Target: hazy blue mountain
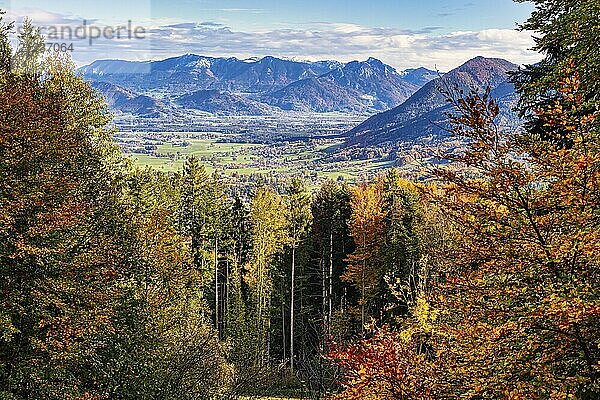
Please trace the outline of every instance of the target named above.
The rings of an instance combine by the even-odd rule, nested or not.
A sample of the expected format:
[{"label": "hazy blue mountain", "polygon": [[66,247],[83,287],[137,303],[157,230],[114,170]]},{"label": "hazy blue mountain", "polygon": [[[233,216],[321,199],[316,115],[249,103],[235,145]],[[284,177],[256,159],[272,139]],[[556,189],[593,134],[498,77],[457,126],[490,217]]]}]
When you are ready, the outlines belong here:
[{"label": "hazy blue mountain", "polygon": [[91,86],[105,97],[107,103],[113,112],[121,113],[125,113],[140,117],[159,117],[168,112],[169,106],[163,102],[146,95],[141,95],[115,84],[104,82],[92,82]]},{"label": "hazy blue mountain", "polygon": [[220,81],[212,70],[234,70],[240,67],[243,62],[236,59],[216,59],[192,55],[185,55],[160,61],[144,62],[130,62],[115,60],[104,60],[96,61],[88,66],[82,67],[78,71],[86,80],[107,82],[119,85],[137,92],[159,91],[172,94],[182,94],[195,89],[208,89]]},{"label": "hazy blue mountain", "polygon": [[92,78],[116,76],[121,75],[146,74],[150,69],[151,62],[136,62],[112,59],[106,60],[98,60],[89,65],[79,68],[78,72],[91,79]]},{"label": "hazy blue mountain", "polygon": [[331,112],[335,111],[353,113],[364,113],[370,100],[360,98],[360,94],[348,90],[329,81],[316,78],[310,78],[293,83],[285,88],[270,95],[264,99],[268,103],[284,110],[308,112]]},{"label": "hazy blue mountain", "polygon": [[113,83],[135,91],[160,91],[171,94],[179,95],[198,90],[209,90],[213,89],[257,93],[274,91],[300,79],[322,75],[339,64],[332,62],[304,62],[285,60],[269,56],[258,60],[240,60],[236,58],[215,58],[189,54],[159,61],[145,62],[131,62],[116,60],[100,60],[79,69],[85,79]]},{"label": "hazy blue mountain", "polygon": [[268,105],[257,102],[246,97],[217,90],[200,90],[180,97],[176,99],[176,103],[186,108],[194,109],[203,111],[218,115],[271,115],[282,111]]},{"label": "hazy blue mountain", "polygon": [[421,87],[430,81],[439,77],[444,74],[439,72],[430,70],[426,68],[421,67],[414,69],[408,69],[402,72],[404,80],[409,82],[417,86]]},{"label": "hazy blue mountain", "polygon": [[111,108],[118,112],[130,112],[136,115],[159,115],[178,105],[180,110],[188,108],[224,115],[263,115],[283,110],[303,112],[339,112],[369,114],[387,110],[400,104],[436,74],[424,68],[400,72],[374,58],[361,62],[356,61],[345,64],[334,61],[319,61],[315,62],[288,60],[272,57],[243,60],[235,58],[216,58],[189,54],[183,56],[148,62],[134,62],[118,60],[100,60],[77,70],[85,79],[93,82],[94,87],[105,95]]},{"label": "hazy blue mountain", "polygon": [[339,67],[323,75],[295,82],[278,91],[271,94],[265,98],[266,102],[287,110],[324,112],[339,111],[362,113],[369,113],[387,110],[400,104],[421,87],[404,79],[403,74],[398,73],[395,69],[373,58],[363,62],[354,61]]},{"label": "hazy blue mountain", "polygon": [[168,106],[159,100],[153,98],[145,95],[140,95],[126,102],[118,107],[119,111],[137,116],[149,118],[159,118],[168,112]]},{"label": "hazy blue mountain", "polygon": [[224,77],[225,87],[230,90],[236,90],[254,93],[262,93],[275,91],[292,83],[302,79],[318,76],[329,71],[333,67],[337,65],[325,62],[315,62],[315,63],[284,60],[273,57],[265,57],[253,63],[244,62],[245,67],[235,74],[230,74]]},{"label": "hazy blue mountain", "polygon": [[92,82],[91,87],[99,92],[104,96],[109,107],[113,109],[116,109],[128,101],[138,96],[139,95],[130,90],[114,84],[106,82]]},{"label": "hazy blue mountain", "polygon": [[373,145],[386,142],[410,141],[420,137],[446,135],[449,127],[447,113],[453,111],[441,90],[450,90],[456,93],[463,92],[463,98],[471,91],[483,93],[489,85],[492,92],[492,96],[498,100],[501,110],[500,121],[506,125],[513,125],[518,123],[518,117],[512,110],[515,104],[516,98],[513,85],[508,81],[508,73],[517,69],[517,65],[501,59],[493,59],[477,57],[457,68],[429,82],[399,106],[388,111],[373,116],[349,132],[347,145]]}]

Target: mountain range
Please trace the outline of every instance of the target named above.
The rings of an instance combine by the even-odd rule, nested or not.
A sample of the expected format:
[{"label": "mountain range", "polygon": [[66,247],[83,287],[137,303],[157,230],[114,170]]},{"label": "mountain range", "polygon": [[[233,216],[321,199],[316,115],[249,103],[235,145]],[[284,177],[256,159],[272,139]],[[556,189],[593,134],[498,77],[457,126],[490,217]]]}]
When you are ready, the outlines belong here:
[{"label": "mountain range", "polygon": [[[264,115],[279,111],[316,112],[338,112],[370,114],[387,110],[400,104],[427,82],[437,76],[435,72],[422,68],[398,72],[392,67],[372,58],[362,62],[356,61],[345,64],[334,61],[307,62],[268,57],[259,59],[215,58],[189,54],[160,61],[137,62],[117,60],[100,60],[77,70],[85,79],[92,81],[97,89],[106,96],[112,98],[119,92],[119,98],[126,96],[129,102],[136,97],[143,96],[157,100],[146,108],[124,108],[120,101],[109,103],[115,112],[129,112],[134,111],[134,115],[143,117],[159,115],[180,107],[225,115]],[[135,102],[151,103],[146,97]]]},{"label": "mountain range", "polygon": [[517,115],[513,110],[517,100],[514,87],[509,80],[510,72],[517,70],[518,66],[505,60],[480,57],[476,57],[457,68],[437,78],[430,81],[399,106],[385,112],[374,115],[347,133],[347,146],[359,145],[365,146],[404,141],[410,141],[424,137],[437,136],[446,136],[450,126],[448,114],[453,112],[453,105],[447,102],[448,94],[463,97],[472,92],[483,93],[489,86],[492,97],[498,102],[500,110],[499,124],[505,126],[517,126],[520,121]]},{"label": "mountain range", "polygon": [[[364,62],[353,61],[343,66],[339,66],[327,73],[318,77],[312,77],[295,82],[265,97],[266,102],[287,110],[326,112],[355,112],[359,113],[365,110],[383,111],[400,104],[419,89],[418,78],[411,82],[405,78],[408,74],[400,74],[393,68],[374,58],[370,58]],[[421,77],[429,76],[432,72],[425,69]]]},{"label": "mountain range", "polygon": [[114,60],[97,61],[90,65],[79,69],[79,73],[104,95],[110,108],[115,112],[145,118],[161,118],[171,114],[201,111],[215,115],[275,115],[288,112],[309,113],[338,112],[365,116],[366,120],[345,134],[347,147],[358,146],[376,146],[381,144],[413,141],[425,137],[446,137],[449,127],[448,113],[453,111],[447,100],[448,92],[463,97],[473,91],[481,93],[489,87],[501,110],[499,123],[506,126],[516,126],[521,122],[514,110],[517,98],[508,75],[519,66],[502,59],[476,57],[450,72],[443,74],[422,68],[399,71],[372,57],[363,62],[355,61],[344,64],[334,61],[309,62],[286,60],[270,57],[260,59],[242,60],[235,58],[213,58],[194,55],[187,55],[149,63]]}]

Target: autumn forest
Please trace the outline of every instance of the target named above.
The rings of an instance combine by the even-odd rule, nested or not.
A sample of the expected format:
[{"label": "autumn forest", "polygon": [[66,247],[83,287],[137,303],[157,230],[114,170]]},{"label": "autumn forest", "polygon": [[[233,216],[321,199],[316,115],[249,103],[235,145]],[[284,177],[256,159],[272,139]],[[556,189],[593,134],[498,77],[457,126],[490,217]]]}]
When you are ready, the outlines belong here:
[{"label": "autumn forest", "polygon": [[44,55],[44,40],[29,22],[12,48],[8,39],[12,25],[1,23],[0,39],[0,399],[244,399],[277,396],[323,399],[600,399],[600,47],[600,4],[595,0],[535,0],[536,9],[520,29],[536,32],[536,49],[545,57],[540,63],[523,67],[511,76],[520,97],[519,112],[525,123],[519,131],[505,131],[497,122],[499,107],[489,93],[445,92],[452,107],[452,135],[465,144],[420,179],[406,180],[398,170],[389,170],[372,181],[350,184],[335,180],[310,188],[299,176],[279,185],[259,184],[249,194],[223,183],[218,174],[209,174],[198,158],[189,157],[180,171],[173,173],[135,167],[113,142],[109,114],[103,99],[74,70],[68,58]]}]

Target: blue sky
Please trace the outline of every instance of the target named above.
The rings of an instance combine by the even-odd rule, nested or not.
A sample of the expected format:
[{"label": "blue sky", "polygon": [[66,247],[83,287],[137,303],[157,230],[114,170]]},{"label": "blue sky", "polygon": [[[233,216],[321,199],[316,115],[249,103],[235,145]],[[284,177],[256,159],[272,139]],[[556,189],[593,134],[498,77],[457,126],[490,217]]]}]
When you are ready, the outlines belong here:
[{"label": "blue sky", "polygon": [[73,57],[79,65],[99,58],[154,59],[188,53],[216,56],[258,57],[268,55],[302,59],[334,59],[346,61],[374,56],[400,69],[419,66],[447,70],[477,55],[504,57],[518,63],[532,62],[540,57],[527,50],[532,45],[529,33],[519,33],[514,30],[517,23],[526,19],[532,9],[531,4],[521,4],[508,0],[380,0],[370,1],[348,0],[174,0],[170,1],[150,0],[107,0],[94,2],[77,0],[0,0],[0,7],[9,10],[9,17],[18,21],[25,15],[31,16],[35,23],[43,26],[62,25],[78,26],[85,19],[99,26],[117,26],[130,20],[147,31],[144,41],[99,40],[92,46],[77,42]]},{"label": "blue sky", "polygon": [[[530,6],[516,3],[509,0],[477,0],[473,1],[463,0],[378,0],[374,1],[356,0],[306,0],[302,1],[250,0],[245,1],[229,0],[211,0],[205,1],[179,0],[174,3],[181,7],[175,12],[166,2],[154,1],[153,6],[157,15],[173,14],[184,19],[188,14],[200,17],[204,14],[216,20],[224,18],[263,27],[269,24],[286,23],[328,22],[359,24],[372,27],[393,27],[405,29],[419,29],[430,26],[443,26],[446,30],[465,29],[482,29],[492,27],[513,27],[516,21],[522,21],[530,11]],[[213,10],[249,10],[234,12],[212,11]]]}]

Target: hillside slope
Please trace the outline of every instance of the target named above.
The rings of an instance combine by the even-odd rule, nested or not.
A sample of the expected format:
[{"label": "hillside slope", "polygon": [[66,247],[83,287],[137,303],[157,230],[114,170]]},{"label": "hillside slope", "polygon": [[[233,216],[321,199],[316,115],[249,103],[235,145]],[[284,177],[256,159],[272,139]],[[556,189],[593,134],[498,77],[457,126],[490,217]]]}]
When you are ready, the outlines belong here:
[{"label": "hillside slope", "polygon": [[509,82],[509,73],[517,69],[517,65],[511,63],[505,60],[476,57],[457,68],[429,82],[399,106],[388,111],[375,115],[348,132],[348,139],[346,145],[361,145],[365,146],[388,142],[408,141],[427,136],[445,136],[449,127],[447,113],[452,111],[452,107],[447,101],[444,91],[449,91],[459,96],[464,96],[473,91],[481,93],[490,87],[492,96],[498,100],[501,109],[500,122],[506,125],[518,124],[518,118],[512,110],[515,104],[516,98],[513,85]]}]

